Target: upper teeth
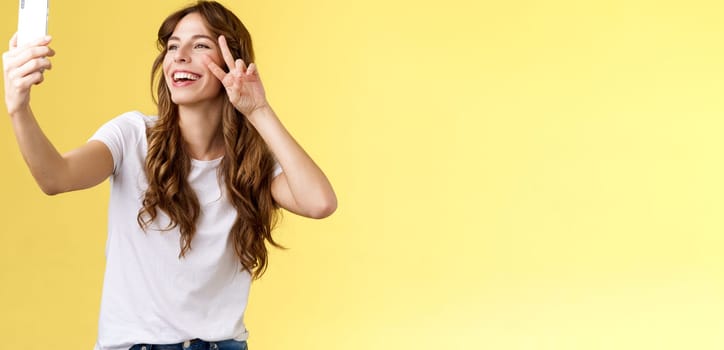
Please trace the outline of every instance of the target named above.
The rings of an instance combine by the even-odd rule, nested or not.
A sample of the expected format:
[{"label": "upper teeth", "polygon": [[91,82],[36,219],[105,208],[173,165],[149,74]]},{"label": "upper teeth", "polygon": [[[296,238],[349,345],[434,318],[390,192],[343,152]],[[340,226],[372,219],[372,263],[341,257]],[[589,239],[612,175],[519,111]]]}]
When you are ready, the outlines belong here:
[{"label": "upper teeth", "polygon": [[181,79],[194,80],[196,80],[200,78],[200,76],[192,73],[184,72],[177,72],[173,74],[173,79],[177,81]]}]

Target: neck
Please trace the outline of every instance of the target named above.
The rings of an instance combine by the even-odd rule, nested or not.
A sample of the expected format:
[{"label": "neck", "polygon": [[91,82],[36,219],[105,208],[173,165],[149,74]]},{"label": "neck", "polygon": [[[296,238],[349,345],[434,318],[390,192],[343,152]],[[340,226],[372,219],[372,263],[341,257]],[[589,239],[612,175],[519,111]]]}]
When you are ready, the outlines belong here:
[{"label": "neck", "polygon": [[221,125],[221,115],[222,103],[205,103],[202,105],[179,105],[179,124],[182,136],[190,156],[194,159],[201,160],[211,160],[223,156],[224,152],[224,143]]}]

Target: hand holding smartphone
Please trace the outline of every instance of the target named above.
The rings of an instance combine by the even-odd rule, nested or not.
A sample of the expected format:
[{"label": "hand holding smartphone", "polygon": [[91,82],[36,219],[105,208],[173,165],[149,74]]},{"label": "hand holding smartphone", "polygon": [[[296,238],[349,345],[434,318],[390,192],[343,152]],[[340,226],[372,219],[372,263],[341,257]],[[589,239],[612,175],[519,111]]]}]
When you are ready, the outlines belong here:
[{"label": "hand holding smartphone", "polygon": [[47,35],[48,13],[49,3],[48,5],[48,0],[19,0],[19,9],[17,43],[19,47],[46,36]]}]

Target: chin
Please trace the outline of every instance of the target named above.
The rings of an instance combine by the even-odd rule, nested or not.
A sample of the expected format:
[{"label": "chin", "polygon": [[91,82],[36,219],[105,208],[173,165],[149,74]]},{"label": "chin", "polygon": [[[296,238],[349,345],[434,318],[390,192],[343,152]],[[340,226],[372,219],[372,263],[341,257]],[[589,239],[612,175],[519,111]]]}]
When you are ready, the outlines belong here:
[{"label": "chin", "polygon": [[171,100],[174,104],[179,105],[183,105],[192,102],[187,99],[171,96]]},{"label": "chin", "polygon": [[171,92],[170,96],[172,102],[178,105],[191,105],[206,102],[216,102],[220,97],[225,96],[219,88],[219,91],[201,91],[203,92],[195,91],[181,91]]},{"label": "chin", "polygon": [[182,105],[193,104],[199,102],[197,96],[189,96],[186,94],[171,94],[171,101],[174,103],[178,105]]}]

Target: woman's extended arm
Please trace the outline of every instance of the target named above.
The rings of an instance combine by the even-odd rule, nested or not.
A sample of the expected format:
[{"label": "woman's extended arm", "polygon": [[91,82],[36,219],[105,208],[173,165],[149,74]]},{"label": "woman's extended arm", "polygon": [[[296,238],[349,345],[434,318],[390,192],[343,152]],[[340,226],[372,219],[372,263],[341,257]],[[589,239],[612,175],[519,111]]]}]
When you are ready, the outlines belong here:
[{"label": "woman's extended arm", "polygon": [[45,38],[23,47],[17,47],[16,35],[12,37],[8,52],[3,53],[5,100],[6,106],[21,153],[39,187],[48,195],[91,187],[101,182],[111,174],[113,167],[112,155],[106,146],[98,141],[92,141],[62,156],[47,138],[39,126],[29,105],[31,87],[44,81],[43,72],[52,67],[48,58],[54,55],[54,51],[48,47],[51,38]]}]

